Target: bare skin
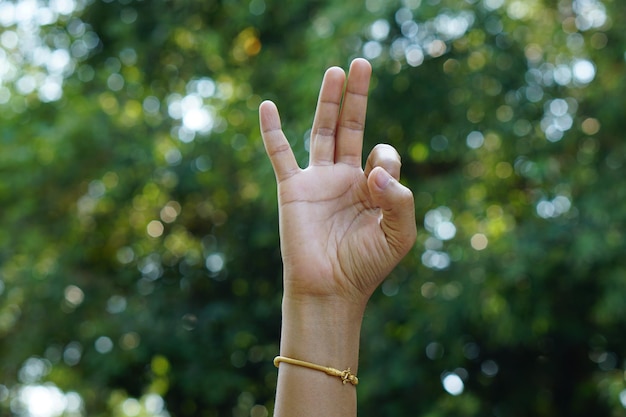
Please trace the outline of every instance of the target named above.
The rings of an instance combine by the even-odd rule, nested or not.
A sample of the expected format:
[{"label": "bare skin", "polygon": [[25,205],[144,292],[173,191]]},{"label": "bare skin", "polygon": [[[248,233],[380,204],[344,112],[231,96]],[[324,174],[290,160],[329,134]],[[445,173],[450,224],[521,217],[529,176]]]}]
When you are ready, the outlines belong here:
[{"label": "bare skin", "polygon": [[[377,145],[369,155],[364,169],[361,165],[363,139],[371,66],[363,58],[352,61],[347,81],[343,70],[334,66],[327,70],[322,83],[312,129],[309,166],[303,170],[299,167],[282,129],[277,108],[271,101],[263,102],[259,108],[262,137],[277,178],[281,245],[284,268],[283,320],[281,336],[281,355],[343,370],[349,367],[357,373],[360,329],[364,311],[369,297],[413,245],[416,233],[413,197],[411,191],[398,182],[401,162],[398,153],[390,145]],[[318,371],[282,363],[279,372],[276,400],[275,416],[356,416],[356,388],[350,385],[342,385],[340,380]]]}]

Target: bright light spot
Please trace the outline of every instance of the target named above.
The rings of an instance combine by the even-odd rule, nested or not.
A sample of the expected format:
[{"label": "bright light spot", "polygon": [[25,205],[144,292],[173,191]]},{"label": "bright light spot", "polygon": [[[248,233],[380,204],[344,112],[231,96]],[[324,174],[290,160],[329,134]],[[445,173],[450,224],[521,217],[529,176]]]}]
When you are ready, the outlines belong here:
[{"label": "bright light spot", "polygon": [[111,351],[113,347],[113,343],[111,339],[110,338],[105,336],[101,336],[95,341],[94,346],[97,352],[103,354],[107,353]]},{"label": "bright light spot", "polygon": [[163,221],[167,223],[171,223],[176,220],[177,217],[180,213],[182,208],[180,204],[176,201],[170,201],[163,207],[160,213],[160,216]]},{"label": "bright light spot", "polygon": [[456,227],[452,222],[448,221],[443,221],[436,226],[435,231],[435,236],[442,240],[449,240],[455,237],[456,231]]},{"label": "bright light spot", "polygon": [[583,31],[603,26],[607,19],[606,8],[599,0],[574,0],[572,5],[573,9],[577,16],[575,21],[577,28]]},{"label": "bright light spot", "polygon": [[553,77],[555,82],[560,85],[566,85],[570,83],[572,78],[572,72],[569,66],[565,65],[558,65],[553,71]]},{"label": "bright light spot", "polygon": [[403,23],[400,28],[402,34],[407,38],[412,38],[416,37],[419,31],[419,25],[415,22],[411,20],[410,20]]},{"label": "bright light spot", "polygon": [[196,94],[190,94],[182,98],[181,103],[181,107],[183,114],[191,110],[197,109],[202,107],[203,103],[203,98]]},{"label": "bright light spot", "polygon": [[450,266],[451,260],[449,254],[443,251],[437,250],[442,247],[441,241],[453,239],[456,233],[456,228],[452,221],[452,211],[447,207],[441,206],[435,209],[429,210],[424,217],[424,225],[426,229],[434,235],[435,239],[426,239],[426,250],[422,255],[421,260],[424,265],[432,269],[439,270],[445,269]]},{"label": "bright light spot", "polygon": [[514,1],[508,6],[507,10],[507,14],[513,19],[519,20],[525,18],[529,11],[529,6],[527,3],[520,1]]},{"label": "bright light spot", "polygon": [[184,126],[179,126],[181,127],[177,127],[173,128],[172,133],[173,136],[178,138],[181,142],[188,143],[192,142],[195,138],[195,132],[189,129]]},{"label": "bright light spot", "polygon": [[554,100],[547,102],[545,108],[545,113],[540,125],[545,134],[547,139],[552,142],[558,141],[563,138],[564,133],[572,127],[573,123],[573,117],[568,112],[576,110],[571,108],[576,106],[576,102],[570,103],[563,99],[554,99]]},{"label": "bright light spot", "polygon": [[[40,101],[45,103],[59,100],[62,96],[64,78],[72,75],[79,61],[88,57],[90,51],[98,45],[99,39],[94,32],[85,33],[85,24],[76,17],[66,18],[84,7],[86,3],[77,4],[77,0],[52,0],[45,2],[34,0],[22,0],[12,2],[0,1],[0,25],[12,30],[0,31],[0,83],[6,86],[10,83],[14,84],[16,94],[28,95],[36,91]],[[5,103],[10,98],[3,87],[0,102]],[[5,54],[5,50],[11,51],[10,55]]]},{"label": "bright light spot", "polygon": [[569,49],[573,51],[579,51],[583,49],[584,47],[585,41],[583,36],[579,33],[575,33],[568,35],[567,40],[566,42]]},{"label": "bright light spot", "polygon": [[193,131],[199,131],[201,132],[210,130],[213,126],[213,117],[206,108],[202,107],[203,108],[194,108],[190,109],[184,113],[183,118],[183,125],[187,128]]},{"label": "bright light spot", "polygon": [[67,403],[66,406],[66,412],[70,413],[70,415],[82,415],[81,411],[83,407],[83,401],[79,394],[75,392],[69,392],[65,394]]},{"label": "bright light spot", "polygon": [[534,84],[527,87],[525,93],[527,99],[532,102],[538,102],[542,99],[544,94],[543,90],[540,85]]},{"label": "bright light spot", "polygon": [[599,121],[597,119],[593,118],[587,118],[582,122],[581,127],[582,131],[586,134],[589,135],[593,135],[599,132],[601,126]]},{"label": "bright light spot", "polygon": [[188,87],[188,89],[195,89],[203,92],[193,93],[183,97],[178,94],[171,94],[168,98],[168,113],[171,118],[176,119],[182,119],[182,125],[175,134],[182,142],[189,142],[193,140],[196,132],[207,133],[212,129],[215,123],[214,117],[209,108],[203,104],[203,95],[208,95],[214,93],[214,85],[211,81],[205,80],[203,81],[193,81]]},{"label": "bright light spot", "polygon": [[474,21],[474,17],[473,13],[467,12],[463,12],[456,16],[445,13],[438,14],[434,21],[434,25],[437,32],[443,39],[448,40],[456,39],[464,35],[473,23]]},{"label": "bright light spot", "polygon": [[216,87],[215,83],[212,79],[208,78],[203,78],[196,81],[192,82],[195,86],[195,90],[200,96],[205,98],[212,97],[216,91]]},{"label": "bright light spot", "polygon": [[82,290],[78,287],[74,285],[69,285],[64,289],[64,294],[66,301],[74,306],[78,306],[83,302],[84,298],[84,294]]},{"label": "bright light spot", "polygon": [[363,54],[366,59],[370,59],[371,60],[376,58],[382,54],[383,48],[379,41],[367,41],[363,46]]},{"label": "bright light spot", "polygon": [[412,19],[413,18],[413,14],[411,10],[410,9],[406,7],[402,7],[396,11],[395,18],[396,21],[398,25],[402,25],[403,23]]},{"label": "bright light spot", "polygon": [[166,162],[170,165],[174,166],[179,164],[182,160],[182,153],[176,148],[169,148],[165,153],[164,157]]},{"label": "bright light spot", "polygon": [[437,39],[427,45],[427,50],[429,55],[433,57],[438,57],[443,55],[446,51],[446,43],[441,40]]},{"label": "bright light spot", "polygon": [[29,75],[25,75],[16,81],[15,85],[18,93],[22,95],[27,95],[34,91],[37,85],[36,80],[33,76]]},{"label": "bright light spot", "polygon": [[452,212],[449,208],[444,206],[441,206],[435,209],[430,210],[425,214],[424,219],[424,223],[425,227],[429,232],[434,233],[436,229],[441,223],[446,222],[450,222],[452,218]]},{"label": "bright light spot", "polygon": [[422,255],[421,260],[423,264],[427,267],[437,270],[441,270],[445,269],[450,266],[451,261],[449,256],[446,252],[431,250],[426,250]]},{"label": "bright light spot", "polygon": [[481,147],[483,145],[484,141],[484,136],[481,132],[477,131],[472,131],[467,135],[466,140],[467,146],[472,149],[477,149]]},{"label": "bright light spot", "polygon": [[215,253],[208,255],[205,261],[205,265],[208,270],[213,273],[217,273],[221,271],[225,265],[224,256],[220,253]]},{"label": "bright light spot", "polygon": [[464,384],[461,378],[457,374],[453,373],[447,373],[442,379],[442,384],[444,389],[451,395],[456,396],[462,394],[464,388]]},{"label": "bright light spot", "polygon": [[49,25],[55,22],[57,18],[57,14],[54,13],[50,8],[46,7],[39,7],[37,13],[36,19],[36,23],[41,26]]},{"label": "bright light spot", "polygon": [[504,0],[483,0],[483,4],[486,9],[489,10],[495,10],[499,8],[504,4]]},{"label": "bright light spot", "polygon": [[26,360],[20,369],[18,374],[20,382],[27,384],[31,384],[38,381],[45,375],[49,372],[49,367],[50,365],[48,361],[35,357],[31,357]]},{"label": "bright light spot", "polygon": [[542,200],[537,203],[536,207],[536,211],[539,216],[545,219],[554,218],[566,213],[570,210],[571,206],[571,202],[569,198],[562,195],[558,195],[552,200]]},{"label": "bright light spot", "polygon": [[474,234],[471,238],[470,243],[473,249],[480,251],[486,249],[488,245],[488,240],[487,238],[484,234],[480,233],[476,233],[478,234]]},{"label": "bright light spot", "polygon": [[409,65],[413,67],[416,67],[422,64],[424,60],[424,54],[420,46],[415,45],[411,45],[406,49],[405,54],[406,60]]},{"label": "bright light spot", "polygon": [[581,59],[574,62],[572,67],[572,71],[574,80],[581,84],[587,84],[591,82],[595,77],[596,72],[595,67],[591,61],[585,59]]},{"label": "bright light spot", "polygon": [[13,3],[9,2],[0,2],[0,25],[7,27],[12,26],[15,21],[15,7]]},{"label": "bright light spot", "polygon": [[549,107],[550,112],[557,117],[565,115],[568,111],[568,105],[566,101],[562,99],[555,99],[550,102]]},{"label": "bright light spot", "polygon": [[[403,37],[401,37],[394,40],[391,44],[389,48],[389,53],[392,58],[399,61],[406,58],[406,54],[405,53],[407,48],[409,44],[409,40]],[[626,52],[625,54],[625,61],[626,59]]]},{"label": "bright light spot", "polygon": [[547,201],[543,200],[545,201],[541,201],[537,204],[536,209],[537,213],[540,217],[545,218],[555,217],[555,210],[554,206],[551,202]]},{"label": "bright light spot", "polygon": [[171,223],[176,220],[178,214],[174,207],[168,206],[166,206],[161,209],[160,216],[163,221],[167,223]]},{"label": "bright light spot", "polygon": [[164,401],[162,397],[156,394],[147,394],[144,400],[145,407],[147,412],[153,414],[157,414],[161,413],[164,409]]},{"label": "bright light spot", "polygon": [[75,366],[80,362],[82,355],[82,345],[77,342],[70,342],[66,347],[63,353],[63,359],[66,364],[70,366]]},{"label": "bright light spot", "polygon": [[159,237],[163,234],[164,230],[164,226],[161,222],[157,220],[152,220],[147,226],[147,234],[154,238]]},{"label": "bright light spot", "polygon": [[0,42],[4,48],[9,49],[9,50],[15,48],[18,44],[19,39],[17,34],[13,31],[7,31],[1,34],[0,37]]},{"label": "bright light spot", "polygon": [[45,79],[43,84],[39,87],[38,92],[39,99],[43,102],[51,102],[59,100],[62,96],[63,91],[62,88],[62,79],[57,76],[50,76]]},{"label": "bright light spot", "polygon": [[138,264],[138,268],[141,272],[144,278],[150,281],[153,281],[161,277],[163,270],[160,260],[160,257],[156,254],[152,254],[142,259]]},{"label": "bright light spot", "polygon": [[124,86],[125,81],[124,80],[123,76],[118,73],[114,73],[109,76],[107,80],[107,87],[113,91],[121,91]]},{"label": "bright light spot", "polygon": [[138,415],[141,411],[141,406],[138,400],[133,398],[127,398],[122,404],[122,410],[125,415],[129,417],[133,417]]},{"label": "bright light spot", "polygon": [[35,0],[22,0],[16,4],[15,11],[15,21],[19,23],[26,23],[30,21],[35,20],[37,13],[38,5]]},{"label": "bright light spot", "polygon": [[387,38],[388,34],[389,34],[390,28],[388,21],[385,19],[379,19],[374,22],[370,27],[370,33],[371,39],[377,41],[381,41]]},{"label": "bright light spot", "polygon": [[65,49],[55,49],[50,55],[46,66],[50,74],[61,74],[67,69],[71,62],[70,53]]},{"label": "bright light spot", "polygon": [[565,213],[569,211],[571,207],[571,201],[567,197],[560,195],[556,197],[555,197],[552,202],[555,208],[556,213],[561,214]]},{"label": "bright light spot", "polygon": [[52,384],[44,385],[28,385],[20,389],[18,398],[25,408],[27,417],[56,417],[63,414],[67,406],[67,400],[62,391]]},{"label": "bright light spot", "polygon": [[143,104],[143,109],[146,113],[151,114],[156,114],[159,112],[160,106],[160,102],[158,98],[153,96],[149,96],[144,99]]},{"label": "bright light spot", "polygon": [[167,98],[168,106],[168,113],[170,117],[177,120],[182,118],[183,113],[182,108],[181,102],[182,98],[179,94],[172,94]]},{"label": "bright light spot", "polygon": [[60,14],[67,15],[71,14],[76,9],[76,4],[74,0],[50,0],[50,8],[54,11]]}]

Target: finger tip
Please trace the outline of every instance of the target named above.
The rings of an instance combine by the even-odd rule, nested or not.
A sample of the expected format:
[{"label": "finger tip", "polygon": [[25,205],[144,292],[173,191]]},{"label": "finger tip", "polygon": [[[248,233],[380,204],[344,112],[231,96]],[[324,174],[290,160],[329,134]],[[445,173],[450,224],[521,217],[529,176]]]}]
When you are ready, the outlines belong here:
[{"label": "finger tip", "polygon": [[371,72],[372,68],[370,62],[366,59],[361,57],[357,57],[352,61],[351,66],[352,67],[358,67],[364,70],[369,71]]},{"label": "finger tip", "polygon": [[273,101],[269,100],[264,100],[259,106],[259,119],[262,131],[268,130],[275,129],[280,127],[280,118],[277,107]]},{"label": "finger tip", "polygon": [[325,77],[330,77],[334,78],[341,79],[345,78],[345,73],[343,69],[337,66],[332,66],[327,69],[325,73]]},{"label": "finger tip", "polygon": [[268,99],[264,100],[260,103],[259,108],[260,109],[271,107],[276,107],[275,103],[272,101]]}]

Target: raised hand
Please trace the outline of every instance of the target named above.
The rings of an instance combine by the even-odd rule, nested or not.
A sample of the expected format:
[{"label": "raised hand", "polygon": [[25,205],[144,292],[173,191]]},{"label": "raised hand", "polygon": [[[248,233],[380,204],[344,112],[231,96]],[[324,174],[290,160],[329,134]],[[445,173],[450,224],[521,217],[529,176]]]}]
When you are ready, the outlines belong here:
[{"label": "raised hand", "polygon": [[266,101],[260,105],[260,121],[263,140],[274,169],[278,185],[281,248],[284,266],[285,297],[296,300],[342,302],[364,307],[370,295],[413,245],[416,233],[412,192],[398,182],[400,171],[400,157],[390,145],[377,145],[369,156],[364,171],[362,167],[362,147],[371,67],[366,60],[357,59],[352,62],[347,81],[343,70],[336,67],[328,69],[323,79],[311,134],[309,166],[303,170],[299,167],[282,130],[277,108],[272,102]]}]

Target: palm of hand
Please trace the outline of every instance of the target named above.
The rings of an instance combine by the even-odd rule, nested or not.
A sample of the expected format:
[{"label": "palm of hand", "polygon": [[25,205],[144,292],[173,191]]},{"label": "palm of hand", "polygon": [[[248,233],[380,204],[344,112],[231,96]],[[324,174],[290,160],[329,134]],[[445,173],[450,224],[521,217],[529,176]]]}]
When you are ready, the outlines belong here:
[{"label": "palm of hand", "polygon": [[367,184],[367,179],[362,169],[344,164],[335,164],[326,166],[311,166],[279,184],[279,201],[281,224],[282,255],[285,261],[286,277],[293,277],[292,282],[285,282],[286,288],[294,294],[302,293],[323,296],[337,295],[347,297],[369,295],[388,271],[381,270],[380,266],[385,263],[378,257],[388,257],[389,248],[379,223],[380,211],[373,203]]}]

